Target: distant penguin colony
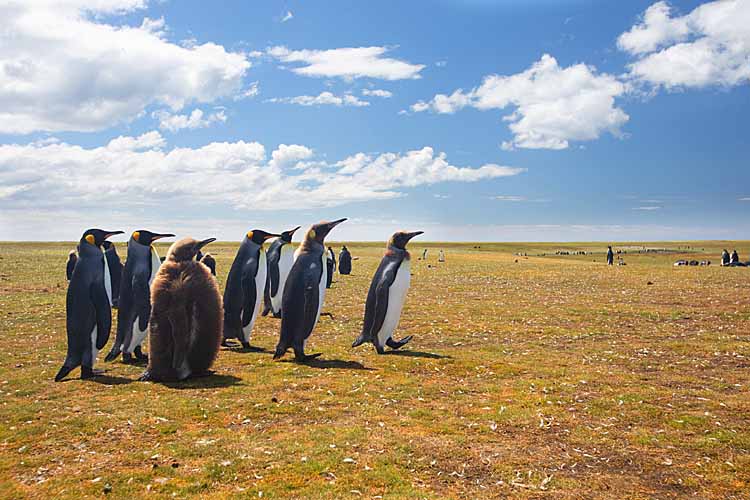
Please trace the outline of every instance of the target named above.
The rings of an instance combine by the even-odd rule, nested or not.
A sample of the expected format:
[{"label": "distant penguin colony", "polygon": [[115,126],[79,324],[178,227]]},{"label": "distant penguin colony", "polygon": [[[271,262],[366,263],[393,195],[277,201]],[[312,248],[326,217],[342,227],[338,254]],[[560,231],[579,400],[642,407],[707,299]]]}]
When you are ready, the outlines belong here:
[{"label": "distant penguin colony", "polygon": [[190,238],[184,238],[171,245],[165,261],[159,269],[152,286],[152,307],[149,328],[149,364],[140,380],[168,382],[184,380],[192,376],[206,375],[213,363],[219,350],[222,332],[222,301],[216,280],[205,265],[195,260],[196,252],[216,239],[211,238],[200,241]]},{"label": "distant penguin colony", "polygon": [[266,284],[264,294],[264,309],[262,315],[265,316],[270,312],[276,318],[280,318],[283,292],[287,277],[294,261],[294,250],[289,244],[292,240],[294,233],[302,226],[297,226],[296,228],[282,232],[280,236],[272,240],[267,251],[267,273]]},{"label": "distant penguin colony", "polygon": [[121,231],[106,231],[99,229],[88,229],[82,236],[79,243],[79,257],[72,274],[66,297],[66,323],[68,346],[65,362],[55,377],[55,381],[61,381],[74,369],[80,366],[82,380],[95,376],[94,367],[99,349],[103,348],[109,337],[111,326],[111,286],[107,264],[101,244],[109,237],[123,232]]},{"label": "distant penguin colony", "polygon": [[402,309],[411,280],[410,261],[410,255],[405,246],[413,237],[424,233],[421,231],[414,232],[396,232],[389,240],[385,254],[371,282],[366,301],[364,321],[361,334],[354,342],[352,347],[356,347],[366,342],[372,343],[379,354],[383,354],[385,345],[393,349],[398,349],[410,341],[412,337],[408,336],[399,341],[394,341],[392,336],[399,322]]},{"label": "distant penguin colony", "polygon": [[[100,373],[94,370],[98,351],[106,345],[112,324],[112,307],[118,307],[116,337],[105,361],[113,361],[121,355],[124,363],[149,362],[140,380],[174,382],[208,374],[222,345],[229,346],[228,340],[237,338],[245,349],[263,351],[250,345],[252,331],[263,302],[263,315],[270,313],[281,320],[278,340],[273,357],[278,360],[291,348],[296,362],[308,362],[321,354],[305,354],[307,343],[319,320],[336,265],[334,249],[325,246],[325,237],[347,218],[311,225],[295,252],[290,242],[299,227],[276,234],[257,229],[247,232],[241,243],[227,277],[223,297],[219,291],[216,277],[216,259],[201,250],[216,239],[195,240],[187,237],[172,244],[165,258],[160,258],[153,244],[161,238],[175,237],[170,233],[156,233],[143,229],[132,232],[127,247],[127,258],[123,267],[114,245],[106,239],[123,232],[91,229],[84,232],[75,251],[69,252],[65,275],[69,282],[66,304],[68,349],[65,361],[54,380],[59,381],[80,366],[82,379],[90,378]],[[423,232],[400,232],[392,234],[380,264],[372,279],[366,299],[362,331],[351,347],[371,342],[380,355],[386,348],[399,349],[411,340],[411,336],[395,341],[393,335],[398,325],[411,278],[410,257],[405,245]],[[345,245],[339,256],[340,275],[350,275],[352,257]],[[146,337],[149,341],[148,357],[141,348]],[[270,240],[267,251],[263,246]]]},{"label": "distant penguin colony", "polygon": [[258,314],[260,305],[263,300],[266,281],[267,270],[266,255],[263,245],[265,241],[278,235],[256,229],[248,232],[242,242],[229,272],[224,293],[224,322],[223,345],[227,346],[227,339],[238,339],[245,349],[253,349],[250,345],[250,339],[253,327]]},{"label": "distant penguin colony", "polygon": [[333,228],[348,219],[343,218],[332,222],[322,222],[314,225],[308,230],[302,243],[295,253],[295,260],[286,282],[282,302],[282,312],[280,336],[274,355],[274,360],[282,357],[289,348],[293,348],[296,361],[307,361],[321,354],[306,355],[304,352],[307,341],[318,321],[323,305],[326,292],[327,272],[327,258],[324,242],[325,238]]},{"label": "distant penguin colony", "polygon": [[155,233],[142,229],[133,232],[128,242],[126,263],[123,269],[120,290],[120,305],[118,309],[118,321],[115,342],[104,361],[113,361],[122,352],[124,362],[129,363],[135,360],[147,360],[146,356],[142,352],[141,344],[146,337],[151,310],[150,287],[161,264],[161,261],[152,243],[161,238],[174,237],[171,233]]}]

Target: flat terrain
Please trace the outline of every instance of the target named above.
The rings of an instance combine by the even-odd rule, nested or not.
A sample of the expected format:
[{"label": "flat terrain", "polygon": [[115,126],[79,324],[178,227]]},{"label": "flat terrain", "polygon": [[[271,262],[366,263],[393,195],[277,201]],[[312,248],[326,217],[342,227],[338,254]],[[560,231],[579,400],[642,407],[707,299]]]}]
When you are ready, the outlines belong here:
[{"label": "flat terrain", "polygon": [[[719,268],[720,248],[737,249],[746,261],[750,242],[649,243],[647,247],[675,250],[669,253],[634,253],[643,244],[623,244],[625,266],[606,267],[602,244],[429,244],[413,241],[412,285],[397,336],[415,335],[402,353],[377,356],[372,346],[349,348],[360,330],[367,287],[384,245],[348,243],[355,258],[353,276],[337,276],[324,306],[335,318],[322,317],[307,349],[324,355],[309,366],[270,359],[278,334],[279,320],[260,318],[252,342],[268,350],[264,354],[222,349],[213,376],[174,386],[136,382],[144,367],[100,362],[107,375],[91,382],[73,378],[59,384],[51,381],[65,357],[65,261],[72,244],[0,244],[0,498],[167,497],[240,498],[750,498],[750,268]],[[216,243],[208,248],[217,258],[221,290],[237,245]],[[672,267],[672,261],[682,258],[714,261],[710,267]],[[585,255],[555,255],[556,250],[598,252]],[[437,248],[445,248],[447,263],[437,265]],[[425,246],[430,246],[427,262],[416,260]],[[117,243],[124,260],[125,244]]]}]

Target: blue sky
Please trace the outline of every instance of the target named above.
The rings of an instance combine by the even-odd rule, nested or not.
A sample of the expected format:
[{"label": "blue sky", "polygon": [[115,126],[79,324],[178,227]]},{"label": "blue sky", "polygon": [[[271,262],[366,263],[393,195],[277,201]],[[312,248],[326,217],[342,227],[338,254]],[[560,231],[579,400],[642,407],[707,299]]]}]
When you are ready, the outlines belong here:
[{"label": "blue sky", "polygon": [[750,2],[739,0],[707,2],[444,0],[429,2],[228,2],[114,0],[45,0],[26,2],[11,0],[0,7],[8,27],[0,40],[0,239],[77,239],[84,228],[95,226],[129,231],[139,228],[235,239],[250,227],[279,230],[328,218],[348,217],[352,220],[336,229],[336,239],[384,240],[398,228],[426,230],[425,239],[476,241],[746,239],[750,228],[750,142],[747,138],[750,92]]}]

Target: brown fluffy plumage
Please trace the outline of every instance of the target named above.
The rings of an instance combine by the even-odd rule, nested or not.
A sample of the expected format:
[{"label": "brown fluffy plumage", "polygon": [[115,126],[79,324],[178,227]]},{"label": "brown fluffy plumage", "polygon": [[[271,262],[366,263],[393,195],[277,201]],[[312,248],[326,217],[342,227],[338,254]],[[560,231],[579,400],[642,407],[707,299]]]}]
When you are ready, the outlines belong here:
[{"label": "brown fluffy plumage", "polygon": [[149,329],[149,365],[141,380],[168,381],[183,380],[191,376],[205,374],[214,362],[220,346],[222,331],[222,300],[216,280],[207,267],[193,259],[199,249],[214,239],[199,241],[187,237],[172,245],[151,286],[151,302],[152,306]]}]

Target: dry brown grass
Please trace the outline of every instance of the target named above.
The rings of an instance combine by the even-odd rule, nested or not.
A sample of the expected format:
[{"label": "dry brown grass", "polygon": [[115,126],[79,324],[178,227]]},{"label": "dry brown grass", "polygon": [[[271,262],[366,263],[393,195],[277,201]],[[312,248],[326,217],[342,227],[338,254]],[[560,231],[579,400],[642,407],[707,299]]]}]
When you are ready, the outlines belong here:
[{"label": "dry brown grass", "polygon": [[[270,360],[278,336],[278,320],[261,318],[252,339],[269,353],[220,352],[213,377],[172,386],[135,382],[143,367],[108,364],[106,376],[96,381],[51,382],[65,353],[64,264],[70,244],[0,244],[0,497],[97,497],[110,490],[113,497],[170,496],[294,498],[682,498],[747,498],[750,479],[750,269],[673,268],[670,263],[681,255],[626,255],[627,267],[604,267],[603,255],[551,256],[557,248],[595,248],[591,245],[434,245],[428,263],[415,260],[423,245],[415,240],[412,286],[397,335],[415,335],[404,353],[378,356],[371,347],[349,348],[360,329],[367,286],[382,251],[381,245],[347,244],[355,257],[353,276],[337,277],[325,307],[335,318],[322,318],[307,351],[324,353],[320,361],[308,366]],[[220,283],[225,279],[236,245],[215,244]],[[731,243],[693,243],[718,264],[718,249]],[[446,248],[448,263],[437,266],[437,247]],[[750,250],[747,242],[735,244],[743,256]],[[549,256],[517,258],[516,251]]]}]

